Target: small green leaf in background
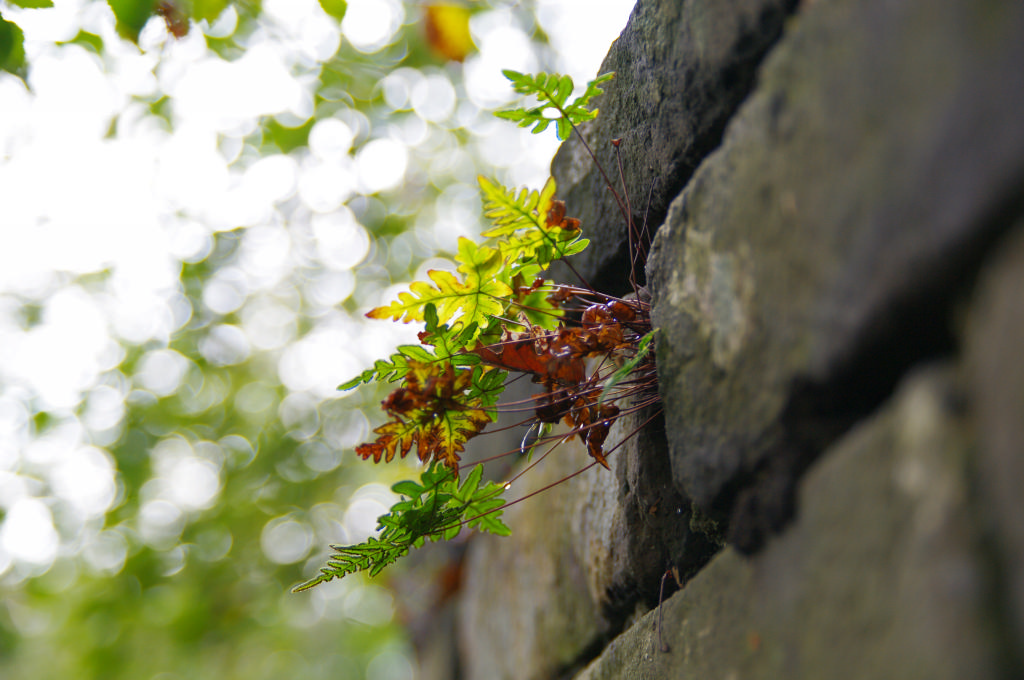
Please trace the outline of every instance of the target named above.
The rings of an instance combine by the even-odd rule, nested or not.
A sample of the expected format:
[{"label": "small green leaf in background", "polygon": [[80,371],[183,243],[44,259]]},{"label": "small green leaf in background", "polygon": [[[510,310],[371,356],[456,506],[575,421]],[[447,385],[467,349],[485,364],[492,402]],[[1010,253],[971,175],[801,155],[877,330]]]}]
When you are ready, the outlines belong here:
[{"label": "small green leaf in background", "polygon": [[52,0],[9,0],[10,3],[21,8],[29,9],[44,8],[51,8],[54,6]]},{"label": "small green leaf in background", "polygon": [[212,24],[222,13],[229,3],[229,0],[193,0],[191,15],[197,22],[204,19]]},{"label": "small green leaf in background", "polygon": [[136,43],[140,32],[154,12],[155,3],[150,0],[107,0],[115,16],[117,30],[120,35]]},{"label": "small green leaf in background", "polygon": [[0,15],[0,69],[11,73],[20,77],[24,76],[25,63],[24,34],[18,26],[5,20]]},{"label": "small green leaf in background", "polygon": [[68,41],[58,42],[57,45],[75,44],[83,47],[97,54],[102,54],[104,45],[102,38],[98,35],[81,30],[75,37]]},{"label": "small green leaf in background", "polygon": [[347,9],[347,0],[320,0],[320,5],[327,14],[341,21],[344,17]]},{"label": "small green leaf in background", "polygon": [[294,150],[308,145],[309,133],[316,122],[315,118],[310,118],[296,127],[288,127],[271,118],[266,124],[265,141],[273,142],[282,153],[288,153]]}]

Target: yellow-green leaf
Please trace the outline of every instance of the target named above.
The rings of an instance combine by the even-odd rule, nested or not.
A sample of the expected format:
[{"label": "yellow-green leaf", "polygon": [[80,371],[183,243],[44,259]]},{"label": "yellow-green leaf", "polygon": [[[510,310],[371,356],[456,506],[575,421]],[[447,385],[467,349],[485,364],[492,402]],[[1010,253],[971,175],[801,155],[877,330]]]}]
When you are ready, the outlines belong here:
[{"label": "yellow-green leaf", "polygon": [[498,238],[512,234],[520,229],[547,229],[547,213],[551,208],[556,186],[554,179],[550,177],[540,192],[523,189],[518,192],[506,188],[479,175],[478,180],[482,192],[485,216],[493,223],[493,227],[483,232],[483,236],[490,238]]},{"label": "yellow-green leaf", "polygon": [[386,306],[373,309],[366,315],[371,318],[380,319],[392,318],[398,322],[424,321],[424,311],[427,304],[434,303],[440,323],[459,322],[464,327],[476,322],[481,328],[486,327],[490,317],[502,314],[504,310],[504,302],[513,292],[506,282],[497,277],[503,265],[500,253],[495,249],[477,245],[468,239],[460,239],[458,256],[459,270],[466,278],[463,282],[451,272],[440,270],[428,270],[429,282],[418,281],[411,284],[409,292],[401,292],[397,300]]}]

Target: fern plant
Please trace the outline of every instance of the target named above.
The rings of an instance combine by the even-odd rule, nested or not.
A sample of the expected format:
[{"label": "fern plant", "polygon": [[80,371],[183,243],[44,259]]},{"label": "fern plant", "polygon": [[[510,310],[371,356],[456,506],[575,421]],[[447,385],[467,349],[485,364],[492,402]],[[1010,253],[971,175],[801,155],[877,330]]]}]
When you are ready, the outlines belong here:
[{"label": "fern plant", "polygon": [[515,122],[521,127],[533,127],[532,132],[536,134],[544,131],[552,122],[556,122],[556,134],[561,141],[567,138],[575,126],[598,117],[598,110],[587,108],[591,99],[603,93],[600,86],[614,77],[612,73],[604,74],[588,83],[585,92],[570,103],[568,99],[574,89],[572,78],[566,75],[546,74],[529,75],[510,70],[504,70],[503,74],[511,81],[516,92],[525,95],[535,95],[539,101],[539,105],[526,109],[519,109],[497,112],[496,116]]},{"label": "fern plant", "polygon": [[[411,549],[420,547],[428,540],[451,540],[459,534],[463,525],[500,535],[509,535],[510,531],[495,511],[506,502],[500,497],[503,487],[490,481],[481,485],[483,466],[477,465],[461,484],[450,469],[436,463],[425,467],[419,482],[405,481],[395,484],[392,489],[406,498],[392,506],[389,513],[379,518],[380,534],[359,545],[347,546],[332,546],[334,553],[318,576],[296,587],[295,592],[306,590],[324,582],[363,570],[373,576],[408,553]],[[467,515],[471,518],[464,523],[461,519]]]},{"label": "fern plant", "polygon": [[[612,423],[623,413],[615,403],[625,394],[633,394],[653,384],[653,365],[648,354],[653,338],[646,303],[639,299],[627,301],[598,293],[585,286],[558,285],[542,276],[551,263],[581,252],[589,245],[578,220],[566,217],[564,203],[555,198],[556,184],[550,178],[541,190],[511,189],[480,176],[484,215],[491,222],[480,243],[462,237],[455,257],[456,271],[429,271],[427,281],[414,282],[391,303],[368,312],[369,318],[421,323],[420,344],[400,346],[395,353],[339,387],[344,390],[369,382],[398,384],[381,404],[389,420],[374,430],[376,438],[355,448],[361,458],[388,462],[414,451],[424,466],[419,481],[402,481],[391,488],[403,498],[378,520],[378,534],[355,546],[332,546],[333,554],[317,576],[295,588],[299,591],[362,570],[373,576],[424,542],[453,539],[464,527],[502,535],[511,533],[501,519],[508,484],[482,483],[483,465],[478,462],[460,484],[461,456],[467,443],[498,417],[498,400],[511,373],[528,375],[544,389],[535,399],[534,413],[524,422],[542,431],[532,446],[555,445],[573,435],[583,440],[594,463],[608,467],[604,443]],[[561,139],[598,114],[590,105],[612,73],[589,82],[583,94],[569,102],[574,87],[571,77],[554,74],[529,75],[505,71],[517,93],[536,97],[538,105],[495,114],[540,134],[553,122]],[[570,426],[569,434],[549,435],[550,425],[562,421]],[[628,412],[650,405],[653,395]],[[597,358],[596,370],[587,364]]]}]

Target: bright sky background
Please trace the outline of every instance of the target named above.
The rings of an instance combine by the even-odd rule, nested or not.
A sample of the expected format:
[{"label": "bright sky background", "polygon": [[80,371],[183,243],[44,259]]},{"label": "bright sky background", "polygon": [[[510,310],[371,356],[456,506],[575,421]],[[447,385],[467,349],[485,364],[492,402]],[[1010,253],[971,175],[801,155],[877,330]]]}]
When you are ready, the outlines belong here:
[{"label": "bright sky background", "polygon": [[[0,509],[0,573],[16,579],[44,571],[61,551],[82,550],[96,569],[117,572],[125,557],[124,539],[102,528],[102,517],[117,500],[116,465],[104,446],[115,439],[132,388],[166,396],[180,385],[190,362],[165,344],[194,313],[178,286],[180,263],[205,259],[215,232],[246,226],[238,265],[222,269],[203,291],[203,304],[222,315],[240,309],[241,324],[217,327],[201,350],[212,363],[235,364],[255,352],[272,352],[280,379],[292,393],[280,411],[282,418],[336,394],[335,387],[409,337],[397,324],[375,324],[337,308],[359,284],[359,265],[371,250],[371,238],[344,203],[353,196],[398,187],[414,162],[458,164],[458,153],[433,147],[426,123],[461,121],[508,102],[510,89],[500,69],[534,70],[528,39],[506,11],[478,15],[470,26],[481,51],[466,62],[466,99],[462,102],[444,72],[395,71],[383,84],[388,104],[415,112],[401,127],[373,131],[359,114],[322,120],[311,131],[308,151],[254,158],[241,142],[263,116],[304,119],[312,113],[315,62],[329,58],[344,39],[366,53],[388,43],[406,17],[395,0],[352,0],[342,26],[324,14],[315,0],[264,0],[266,27],[257,32],[244,56],[230,64],[208,50],[201,30],[173,42],[160,22],[152,21],[140,36],[141,50],[116,38],[112,14],[104,3],[56,0],[54,9],[3,12],[25,30],[31,91],[10,74],[0,73]],[[218,463],[182,440],[167,440],[153,453],[156,472],[140,517],[142,537],[153,546],[172,546],[185,516],[215,503],[221,482]],[[540,0],[538,18],[560,51],[561,69],[581,84],[592,76],[632,9],[632,0]],[[473,123],[489,160],[507,169],[513,183],[540,186],[557,143],[551,135],[524,140],[507,122]],[[454,192],[409,235],[409,248],[447,248],[478,225],[479,201],[474,192]],[[307,555],[315,539],[306,526],[278,517],[264,528],[266,557],[283,564]],[[323,308],[312,330],[298,339],[290,275],[303,257],[318,260],[322,273],[301,292]],[[386,487],[369,487],[350,506],[350,534],[368,533],[390,502]],[[124,358],[121,343],[153,343],[132,383],[100,380]],[[54,526],[53,502],[67,505],[93,538],[69,549]],[[171,133],[131,98],[163,91],[174,99],[175,127]],[[83,30],[101,35],[109,53],[106,63],[80,46],[54,46]],[[63,419],[43,437],[33,439],[28,422],[34,407]],[[75,276],[110,269],[111,276],[101,295],[72,282]],[[26,329],[17,314],[25,300],[41,304],[40,322]],[[237,20],[231,8],[205,33],[229,35]],[[366,306],[384,303],[392,289],[367,292]],[[277,209],[295,196],[300,200],[290,217]],[[256,388],[245,395],[257,410],[261,396]],[[369,133],[370,138],[356,154],[350,148]],[[107,134],[116,115],[116,136]]]}]

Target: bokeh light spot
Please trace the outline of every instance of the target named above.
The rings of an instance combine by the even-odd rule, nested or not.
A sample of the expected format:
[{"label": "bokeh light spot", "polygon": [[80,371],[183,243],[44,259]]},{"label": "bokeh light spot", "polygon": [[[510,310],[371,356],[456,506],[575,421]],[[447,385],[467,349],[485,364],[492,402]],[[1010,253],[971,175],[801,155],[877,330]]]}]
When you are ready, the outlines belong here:
[{"label": "bokeh light spot", "polygon": [[80,448],[70,452],[51,468],[49,476],[54,493],[69,504],[80,519],[103,516],[111,506],[116,494],[114,462],[108,453],[98,448],[90,446]]},{"label": "bokeh light spot", "polygon": [[184,516],[178,506],[165,500],[153,500],[143,504],[139,512],[139,529],[142,539],[153,548],[160,550],[170,549],[177,541],[184,527]]},{"label": "bokeh light spot", "polygon": [[205,337],[199,342],[199,351],[210,363],[216,366],[226,366],[240,363],[248,357],[250,352],[249,341],[242,329],[234,325],[222,324],[213,327]]},{"label": "bokeh light spot", "polygon": [[249,291],[245,275],[236,268],[225,268],[208,281],[203,290],[203,303],[212,311],[218,314],[228,314],[238,309],[245,301]]},{"label": "bokeh light spot", "polygon": [[440,74],[432,74],[421,80],[414,85],[411,92],[411,102],[416,113],[427,121],[438,123],[442,122],[451,116],[455,109],[456,97],[455,89],[448,78]]},{"label": "bokeh light spot", "polygon": [[341,25],[342,32],[357,50],[366,53],[376,52],[392,41],[404,18],[404,11],[401,4],[393,0],[351,0]]},{"label": "bokeh light spot", "polygon": [[83,548],[82,556],[90,567],[96,571],[108,575],[113,575],[123,570],[128,550],[128,544],[121,532],[114,530],[107,530],[99,533],[91,538]]},{"label": "bokeh light spot", "polygon": [[349,208],[343,208],[335,212],[323,215],[315,215],[310,222],[315,237],[318,257],[325,265],[338,270],[348,270],[363,261],[370,249],[370,237],[366,230],[355,218]]},{"label": "bokeh light spot", "polygon": [[315,330],[287,348],[284,352],[278,365],[278,370],[281,381],[289,389],[295,392],[307,391],[322,398],[337,395],[337,385],[348,380],[361,369],[350,351],[353,337],[341,328]]},{"label": "bokeh light spot", "polygon": [[287,517],[279,517],[267,523],[262,531],[260,540],[261,548],[268,559],[279,564],[290,564],[302,560],[309,552],[313,544],[313,532],[307,525]]},{"label": "bokeh light spot", "polygon": [[380,516],[387,513],[391,506],[399,497],[385,485],[377,483],[370,483],[362,486],[353,494],[344,514],[343,525],[347,534],[352,542],[357,543],[365,541],[368,537],[377,533],[377,521]]},{"label": "bokeh light spot", "polygon": [[351,148],[355,135],[350,126],[344,122],[335,118],[328,118],[316,122],[310,131],[309,140],[309,149],[313,155],[322,160],[336,162],[345,157]]},{"label": "bokeh light spot", "polygon": [[[53,524],[52,514],[44,502],[37,498],[24,498],[15,502],[7,511],[0,529],[0,553],[5,553],[9,558],[45,568],[51,564],[57,555],[58,543],[58,536]],[[4,562],[4,557],[0,554],[0,562]]]},{"label": "bokeh light spot", "polygon": [[183,381],[190,364],[189,360],[175,350],[164,349],[148,352],[140,362],[139,367],[134,377],[142,387],[152,392],[158,396],[167,396],[175,392]]},{"label": "bokeh light spot", "polygon": [[406,147],[398,141],[390,139],[377,139],[367,143],[358,153],[356,159],[359,178],[365,191],[369,193],[375,193],[391,189],[400,184],[404,177],[408,162],[408,155]]},{"label": "bokeh light spot", "polygon": [[408,655],[395,650],[385,650],[373,657],[367,666],[366,675],[366,680],[413,680],[415,676],[413,666]]}]

